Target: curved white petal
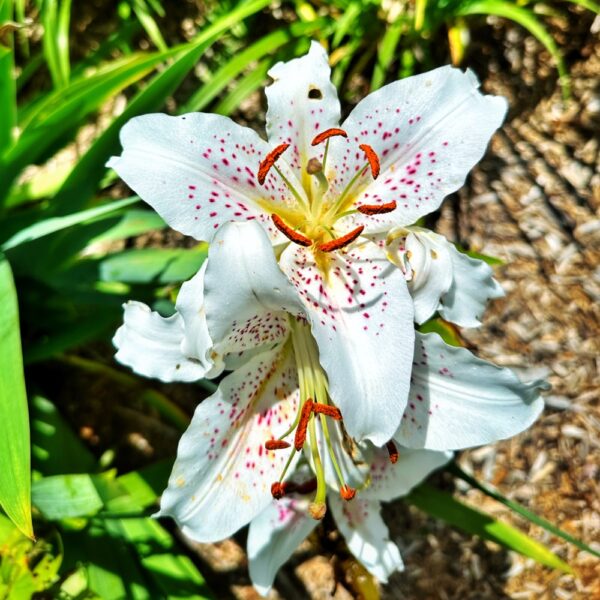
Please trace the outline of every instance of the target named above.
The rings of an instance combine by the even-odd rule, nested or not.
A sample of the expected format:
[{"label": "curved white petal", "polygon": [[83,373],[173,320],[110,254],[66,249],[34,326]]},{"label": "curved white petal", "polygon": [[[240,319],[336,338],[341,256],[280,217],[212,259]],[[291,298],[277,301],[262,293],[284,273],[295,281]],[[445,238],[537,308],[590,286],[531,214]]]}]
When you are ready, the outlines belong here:
[{"label": "curved white petal", "polygon": [[198,405],[191,424],[180,441],[177,456],[167,490],[162,494],[160,516],[172,516],[187,536],[198,541],[211,542],[226,538],[250,521],[266,508],[272,499],[270,489],[271,483],[279,478],[289,455],[286,451],[266,451],[264,445],[267,440],[280,436],[293,423],[298,407],[299,397],[295,366],[291,358],[291,353],[286,348],[269,351],[255,357],[242,367],[223,379],[216,393]]},{"label": "curved white petal", "polygon": [[357,214],[350,218],[357,224],[365,224],[368,232],[382,231],[392,227],[412,224],[420,217],[437,209],[444,197],[461,187],[469,171],[482,157],[493,133],[502,123],[508,105],[504,98],[482,95],[478,90],[479,84],[474,72],[442,67],[426,73],[394,82],[372,93],[359,103],[342,125],[348,134],[348,139],[336,138],[331,142],[329,163],[336,173],[329,194],[335,198],[360,168],[366,164],[365,156],[358,148],[359,144],[369,144],[381,159],[381,172],[374,182],[368,170],[349,197],[357,204],[381,204],[397,201],[397,209],[391,213],[369,216]]},{"label": "curved white petal", "polygon": [[389,576],[396,571],[402,571],[404,567],[397,545],[389,539],[389,533],[380,513],[380,503],[376,500],[369,500],[357,495],[354,499],[348,502],[334,496],[328,497],[330,506],[337,525],[345,539],[349,549],[368,571],[383,583],[387,582]]},{"label": "curved white petal", "polygon": [[366,453],[370,466],[370,485],[364,490],[359,491],[360,497],[373,500],[389,501],[407,495],[412,489],[423,481],[434,471],[447,463],[452,457],[452,453],[426,450],[415,450],[397,446],[399,456],[396,463],[391,463],[388,452],[384,449],[373,448],[370,453]]},{"label": "curved white petal", "polygon": [[209,249],[208,265],[205,278],[205,301],[208,327],[216,349],[220,354],[246,352],[254,348],[280,343],[287,338],[289,331],[287,313],[304,315],[304,310],[295,290],[278,266],[269,239],[257,223],[227,223],[220,229]]},{"label": "curved white petal", "polygon": [[443,296],[439,312],[443,318],[462,327],[477,327],[481,325],[481,319],[486,307],[488,300],[503,297],[504,292],[501,286],[493,277],[493,272],[490,266],[481,260],[475,259],[459,251],[450,243],[446,242],[452,265],[453,280],[448,292]]},{"label": "curved white petal", "polygon": [[510,369],[501,368],[480,359],[464,348],[449,346],[436,334],[417,334],[415,348],[410,399],[400,426],[394,437],[400,444],[413,448],[426,448],[434,450],[452,450],[485,444],[510,437],[522,431],[531,425],[543,409],[543,401],[539,394],[540,389],[547,389],[545,382],[538,380],[523,385]]},{"label": "curved white petal", "polygon": [[120,363],[130,367],[138,374],[168,382],[178,381],[191,382],[205,377],[212,365],[201,362],[195,355],[186,355],[182,350],[185,337],[184,322],[178,313],[166,319],[143,303],[132,301],[124,304],[124,323],[116,332],[112,342],[118,350],[114,358]]},{"label": "curved white petal", "polygon": [[388,246],[388,256],[399,268],[406,269],[407,264],[410,278],[409,289],[414,302],[415,322],[420,324],[426,321],[437,311],[440,304],[440,298],[450,289],[453,279],[452,264],[444,237],[421,230],[416,231],[415,229],[402,231],[405,235],[396,234]]},{"label": "curved white petal", "polygon": [[307,182],[306,164],[310,158],[315,157],[322,161],[325,143],[313,148],[310,143],[317,134],[327,129],[338,126],[340,115],[340,106],[335,88],[330,81],[330,69],[326,52],[320,44],[313,41],[309,51],[305,56],[285,62],[281,62],[272,67],[268,73],[275,81],[265,89],[268,102],[267,121],[267,131],[269,142],[273,145],[290,142],[291,146],[286,152],[283,158],[289,164],[300,181]]},{"label": "curved white petal", "polygon": [[402,273],[389,262],[381,249],[371,242],[355,243],[345,252],[333,252],[321,258],[317,266],[312,251],[295,246],[288,247],[281,256],[280,265],[297,289],[311,323],[312,333],[318,344],[320,362],[328,376],[330,396],[342,413],[348,434],[357,439],[368,439],[380,446],[390,439],[398,425],[407,400],[414,335],[412,300]]},{"label": "curved white petal", "polygon": [[[123,152],[121,156],[112,158],[108,163],[128,185],[156,210],[172,228],[197,239],[210,241],[219,225],[229,221],[259,220],[274,241],[285,239],[272,224],[270,214],[276,206],[280,212],[295,202],[289,191],[275,172],[269,173],[265,185],[261,187],[256,178],[259,163],[272,148],[252,130],[238,125],[226,117],[201,113],[191,113],[175,117],[162,114],[150,114],[133,118],[122,128],[120,136]],[[293,182],[295,177],[283,164],[279,166]]]},{"label": "curved white petal", "polygon": [[247,548],[250,578],[257,591],[264,596],[269,592],[278,570],[290,557],[299,545],[311,532],[319,522],[308,515],[309,500],[291,497],[285,497],[280,500],[274,500],[251,522],[248,533]]}]

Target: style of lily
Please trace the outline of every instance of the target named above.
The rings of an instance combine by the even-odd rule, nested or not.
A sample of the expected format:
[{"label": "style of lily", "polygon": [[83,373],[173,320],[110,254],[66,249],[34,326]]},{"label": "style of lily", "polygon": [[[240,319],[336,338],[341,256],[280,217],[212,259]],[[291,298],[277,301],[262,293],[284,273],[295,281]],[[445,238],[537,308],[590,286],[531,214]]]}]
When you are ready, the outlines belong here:
[{"label": "style of lily", "polygon": [[409,225],[438,207],[445,196],[461,187],[469,170],[482,156],[493,132],[502,122],[507,106],[503,98],[480,95],[474,73],[446,67],[387,85],[363,99],[341,125],[339,103],[324,49],[314,41],[307,55],[273,67],[268,74],[275,80],[267,89],[267,142],[255,132],[219,115],[195,113],[174,117],[156,114],[134,118],[121,130],[122,156],[112,158],[109,165],[174,228],[197,239],[211,241],[221,225],[231,221],[256,221],[263,227],[275,249],[280,267],[297,290],[319,350],[320,362],[328,376],[329,392],[343,413],[348,434],[381,446],[393,435],[407,406],[414,339],[412,302],[403,273],[389,264],[384,246],[368,237]]},{"label": "style of lily", "polygon": [[[362,469],[354,465],[353,469],[367,485],[352,502],[343,501],[335,490],[335,473],[326,465],[327,480],[333,484],[328,497],[328,503],[338,528],[345,540],[348,548],[360,563],[381,583],[386,583],[392,573],[403,570],[403,562],[397,545],[389,539],[389,533],[381,514],[381,501],[386,502],[405,496],[432,472],[447,463],[452,458],[452,453],[399,448],[392,463],[385,451],[366,444],[354,448],[357,463],[369,466]],[[305,470],[299,469],[290,482],[286,496],[278,500],[274,500],[250,524],[247,543],[250,577],[256,590],[263,596],[269,592],[279,568],[288,560],[299,545],[316,528],[317,522],[308,516],[307,507],[310,501],[306,494],[313,482]]]},{"label": "style of lily", "polygon": [[[214,376],[225,368],[231,370],[214,394],[199,405],[181,441],[169,485],[162,498],[160,514],[173,516],[187,535],[198,541],[222,540],[253,519],[276,498],[286,495],[286,479],[304,451],[316,478],[316,490],[308,511],[316,519],[323,517],[328,489],[337,489],[342,499],[349,500],[369,482],[355,475],[356,450],[368,442],[350,433],[350,424],[358,430],[365,417],[360,409],[348,405],[331,384],[339,378],[369,377],[358,363],[344,360],[356,343],[349,339],[349,349],[319,347],[311,334],[311,314],[278,264],[266,233],[257,223],[227,223],[219,229],[209,249],[207,262],[196,276],[182,288],[174,317],[164,318],[137,302],[125,306],[125,323],[115,336],[117,358],[138,372],[172,381]],[[392,464],[397,457],[397,446],[419,449],[446,450],[487,443],[516,434],[529,426],[541,411],[540,382],[522,385],[511,372],[480,360],[465,349],[448,347],[436,334],[416,336],[407,405],[393,431],[380,443]],[[375,432],[388,430],[391,409],[383,403],[380,414],[369,416]],[[389,369],[383,380],[374,382],[384,394],[402,383],[395,369]],[[401,277],[400,271],[387,262],[388,271]],[[409,304],[396,310],[408,310],[413,328]],[[330,362],[323,359],[330,352]]]}]

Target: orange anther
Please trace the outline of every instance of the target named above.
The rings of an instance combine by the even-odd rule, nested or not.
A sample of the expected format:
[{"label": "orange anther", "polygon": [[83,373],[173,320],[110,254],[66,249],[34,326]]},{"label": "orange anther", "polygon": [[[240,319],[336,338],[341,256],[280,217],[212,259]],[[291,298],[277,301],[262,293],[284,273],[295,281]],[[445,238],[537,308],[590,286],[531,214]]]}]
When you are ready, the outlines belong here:
[{"label": "orange anther", "polygon": [[394,464],[398,461],[399,455],[399,453],[396,446],[393,441],[390,440],[390,441],[386,443],[386,448],[389,454],[389,459],[392,464]]},{"label": "orange anther", "polygon": [[282,498],[286,493],[286,484],[281,482],[274,482],[271,486],[271,493],[274,498],[278,500]]},{"label": "orange anther", "polygon": [[307,428],[314,404],[311,399],[307,399],[303,406],[296,431],[294,442],[294,446],[297,451],[301,450],[306,439]]},{"label": "orange anther", "polygon": [[276,214],[272,214],[271,217],[274,223],[278,230],[282,232],[285,236],[293,242],[297,244],[306,247],[312,246],[313,241],[296,231],[289,226]]},{"label": "orange anther", "polygon": [[336,420],[341,420],[342,416],[340,410],[336,407],[320,403],[313,403],[313,412],[316,414],[323,414],[332,418]]},{"label": "orange anther", "polygon": [[321,143],[327,139],[334,136],[341,136],[347,138],[347,133],[343,129],[337,128],[330,128],[320,133],[312,140],[311,145],[315,146]]},{"label": "orange anther", "polygon": [[289,147],[290,143],[282,143],[276,147],[270,152],[266,156],[260,163],[258,171],[257,178],[260,184],[263,185],[265,181],[267,175],[269,171],[273,166],[278,159],[285,151]]},{"label": "orange anther", "polygon": [[267,440],[269,441],[265,442],[265,446],[266,450],[275,450],[289,448],[290,444],[287,442],[283,440]]},{"label": "orange anther", "polygon": [[361,205],[357,207],[357,210],[363,214],[370,215],[374,215],[387,213],[391,212],[396,209],[397,205],[396,201],[390,201],[392,202],[376,205]]},{"label": "orange anther", "polygon": [[356,489],[350,487],[346,485],[345,485],[340,488],[340,495],[344,500],[349,501],[353,499],[355,497],[356,493]]},{"label": "orange anther", "polygon": [[319,244],[317,248],[323,252],[329,252],[337,250],[342,248],[349,244],[358,238],[358,237],[362,232],[365,226],[360,226],[347,234],[338,238],[334,239],[329,242]]},{"label": "orange anther", "polygon": [[370,145],[366,144],[362,144],[358,146],[364,152],[369,163],[372,175],[375,180],[378,176],[380,171],[380,163],[379,158],[377,154]]}]

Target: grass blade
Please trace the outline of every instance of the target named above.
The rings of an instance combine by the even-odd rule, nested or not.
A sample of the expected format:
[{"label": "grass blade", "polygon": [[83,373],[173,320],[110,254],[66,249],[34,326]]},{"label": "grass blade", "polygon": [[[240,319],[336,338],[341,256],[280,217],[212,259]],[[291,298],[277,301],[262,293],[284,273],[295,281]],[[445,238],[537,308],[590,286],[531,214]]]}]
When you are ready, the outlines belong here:
[{"label": "grass blade", "polygon": [[144,0],[133,0],[133,9],[135,14],[148,36],[157,48],[162,51],[167,51],[167,45],[154,18]]},{"label": "grass blade", "polygon": [[[17,109],[16,88],[14,72],[14,61],[13,42],[11,36],[7,33],[6,38],[10,46],[7,47],[0,43],[0,113],[2,116],[0,119],[0,156],[12,143],[14,130],[17,120]],[[0,4],[0,24],[10,20],[12,15],[12,10],[11,2],[6,0]]]},{"label": "grass blade", "polygon": [[600,553],[584,543],[517,503],[505,497],[500,493],[485,486],[473,477],[464,472],[456,463],[452,463],[446,470],[475,488],[506,506],[529,521],[536,525],[574,545],[578,548],[600,558]]},{"label": "grass blade", "polygon": [[402,32],[403,24],[399,21],[388,26],[384,35],[378,47],[377,58],[371,81],[371,90],[373,91],[379,88],[384,82],[390,65],[396,55],[396,49]]},{"label": "grass blade", "polygon": [[497,543],[509,549],[531,558],[543,565],[560,570],[566,573],[572,573],[572,569],[566,563],[540,543],[515,528],[484,513],[480,512],[457,500],[451,495],[427,484],[422,484],[411,492],[406,498],[407,501],[430,515],[440,519],[466,532]]},{"label": "grass blade", "polygon": [[531,11],[517,5],[500,0],[479,0],[462,5],[457,12],[457,15],[464,16],[477,14],[482,15],[494,15],[514,21],[529,31],[548,51],[554,59],[558,71],[564,99],[568,99],[570,95],[569,75],[560,51],[552,37]]},{"label": "grass blade", "polygon": [[17,297],[10,266],[4,258],[0,258],[0,336],[0,422],[2,422],[2,434],[0,438],[0,504],[8,516],[25,535],[32,538],[33,532],[31,517],[30,444],[28,409],[22,360]]},{"label": "grass blade", "polygon": [[213,112],[223,115],[229,115],[240,105],[243,100],[256,90],[262,86],[267,76],[268,71],[272,65],[272,59],[265,59],[258,64],[251,72],[240,80],[232,91],[216,105]]}]

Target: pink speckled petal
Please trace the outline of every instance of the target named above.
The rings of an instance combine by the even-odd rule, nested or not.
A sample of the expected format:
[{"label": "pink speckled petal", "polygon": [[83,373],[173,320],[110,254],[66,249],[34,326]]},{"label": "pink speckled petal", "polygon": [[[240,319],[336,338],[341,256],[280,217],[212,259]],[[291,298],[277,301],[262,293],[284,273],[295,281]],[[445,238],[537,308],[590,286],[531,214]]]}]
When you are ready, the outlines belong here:
[{"label": "pink speckled petal", "polygon": [[[272,148],[252,130],[241,126],[223,116],[200,113],[191,113],[175,117],[162,114],[150,114],[131,119],[121,130],[122,155],[111,159],[108,163],[128,185],[156,210],[172,228],[197,239],[210,241],[218,227],[225,222],[256,220],[266,229],[274,242],[285,239],[272,224],[270,214],[276,210],[281,214],[294,205],[294,199],[275,172],[271,171],[267,177],[265,185],[261,186],[256,179],[259,163]],[[279,166],[293,183],[294,176],[282,161]]]},{"label": "pink speckled petal", "polygon": [[359,494],[351,501],[347,502],[332,494],[328,499],[330,507],[339,530],[344,537],[349,549],[363,566],[382,583],[386,583],[390,575],[397,571],[402,571],[404,567],[397,545],[389,539],[389,533],[380,513],[380,501],[366,499]]},{"label": "pink speckled petal", "polygon": [[290,557],[300,544],[311,532],[319,522],[308,515],[309,500],[297,497],[285,497],[280,500],[273,500],[266,509],[251,522],[248,534],[247,547],[250,577],[254,586],[260,594],[264,596],[269,592],[278,570]]},{"label": "pink speckled petal", "polygon": [[321,364],[327,373],[331,398],[341,410],[348,433],[358,439],[366,438],[380,446],[390,439],[398,425],[407,400],[414,339],[413,311],[412,303],[403,274],[389,262],[382,250],[375,244],[366,242],[352,244],[346,251],[333,252],[321,257],[323,262],[329,261],[326,272],[319,270],[311,250],[292,245],[283,252],[279,264],[298,291],[311,323],[312,332],[318,344]]},{"label": "pink speckled petal", "polygon": [[330,128],[337,127],[340,119],[340,106],[335,88],[330,81],[330,69],[326,52],[318,42],[312,42],[309,53],[302,57],[286,62],[277,63],[268,73],[275,81],[264,90],[268,99],[267,130],[269,142],[274,146],[284,142],[291,144],[284,157],[293,170],[299,180],[305,183],[309,180],[305,170],[307,161],[314,156],[322,161],[325,143],[313,148],[310,143],[318,133]]},{"label": "pink speckled petal", "polygon": [[295,365],[288,350],[276,349],[259,354],[224,379],[215,394],[198,405],[191,424],[181,439],[167,490],[163,494],[159,516],[172,516],[188,537],[201,542],[213,542],[226,538],[253,519],[268,506],[272,499],[270,489],[271,483],[279,478],[289,455],[287,451],[265,451],[265,442],[284,433],[293,422],[298,408],[299,396]]},{"label": "pink speckled petal", "polygon": [[398,446],[399,457],[396,463],[391,463],[388,452],[384,449],[370,447],[370,451],[365,451],[365,458],[370,465],[370,486],[360,492],[360,496],[365,499],[385,501],[390,501],[408,494],[412,489],[423,481],[435,470],[446,464],[453,456],[451,452],[441,452],[426,450],[415,450]]},{"label": "pink speckled petal", "polygon": [[289,332],[287,313],[304,315],[304,310],[295,290],[277,264],[269,238],[257,223],[227,223],[220,229],[209,249],[208,265],[205,278],[205,301],[208,329],[214,342],[216,351],[221,354],[247,352],[252,349],[280,343],[286,339]]},{"label": "pink speckled petal", "polygon": [[358,148],[359,144],[369,144],[380,157],[382,171],[374,182],[369,173],[362,177],[353,195],[357,204],[384,204],[395,200],[398,207],[391,213],[370,216],[358,214],[348,219],[354,223],[366,225],[369,232],[381,231],[394,226],[410,225],[419,218],[437,209],[445,197],[462,186],[468,173],[483,155],[492,135],[502,122],[508,106],[504,98],[482,95],[478,90],[479,84],[473,72],[465,72],[449,67],[442,67],[426,73],[394,82],[369,95],[357,105],[341,127],[347,131],[348,139],[336,138],[331,141],[329,165],[335,170],[330,195],[335,198],[358,169],[366,163],[364,155]]},{"label": "pink speckled petal", "polygon": [[413,448],[425,448],[435,450],[454,450],[486,444],[513,436],[528,428],[541,413],[544,403],[538,392],[549,387],[541,379],[525,384],[520,382],[513,372],[480,359],[464,348],[449,346],[436,334],[417,334],[411,382],[410,399],[400,426],[394,437],[402,445]]}]

